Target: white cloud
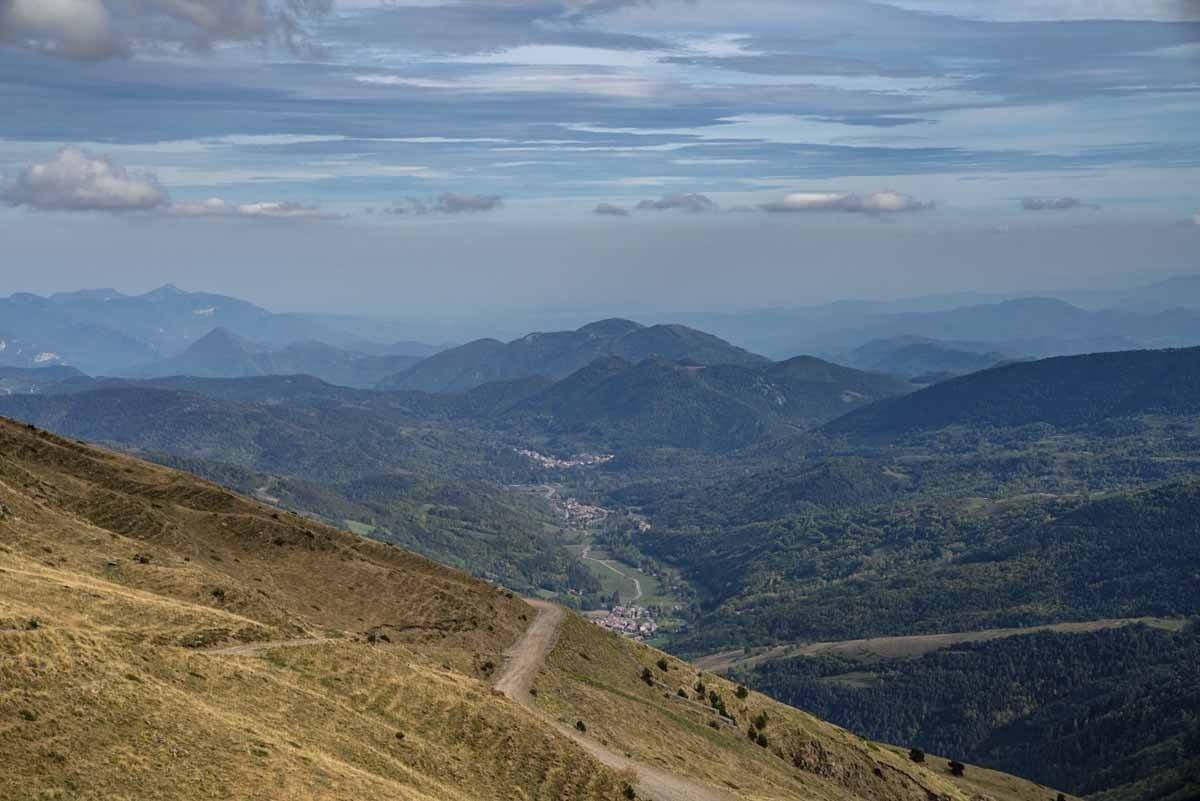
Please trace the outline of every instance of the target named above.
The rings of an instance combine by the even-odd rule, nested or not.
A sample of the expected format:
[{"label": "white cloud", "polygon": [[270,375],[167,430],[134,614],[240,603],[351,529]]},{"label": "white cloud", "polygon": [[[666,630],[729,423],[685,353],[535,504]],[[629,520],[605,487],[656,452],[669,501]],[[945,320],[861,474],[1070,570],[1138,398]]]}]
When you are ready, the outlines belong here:
[{"label": "white cloud", "polygon": [[152,174],[128,172],[105,157],[92,154],[77,147],[71,146],[61,149],[51,161],[32,164],[23,168],[13,180],[0,185],[0,200],[12,206],[21,206],[42,210],[75,211],[143,211],[163,207],[169,203],[168,194]]},{"label": "white cloud", "polygon": [[322,211],[319,207],[288,201],[260,202],[237,205],[236,210],[237,216],[270,219],[333,219],[337,216]]},{"label": "white cloud", "polygon": [[293,46],[302,30],[304,20],[327,13],[331,9],[333,0],[0,0],[0,41],[80,60],[99,60],[127,52],[132,41],[163,41],[203,48],[224,41],[276,40]]},{"label": "white cloud", "polygon": [[920,201],[909,195],[890,191],[882,191],[863,195],[849,192],[793,192],[780,199],[763,204],[759,207],[766,212],[789,213],[820,212],[837,211],[880,215],[925,210],[932,208],[934,203]]},{"label": "white cloud", "polygon": [[100,59],[115,55],[121,50],[108,9],[100,0],[0,0],[0,40],[77,59]]},{"label": "white cloud", "polygon": [[174,203],[170,208],[170,213],[175,216],[186,217],[199,217],[232,216],[236,211],[235,207],[227,203],[223,198],[214,197],[198,202]]},{"label": "white cloud", "polygon": [[337,219],[338,215],[322,211],[319,207],[288,201],[276,201],[241,204],[233,204],[220,197],[212,197],[199,202],[172,203],[168,211],[174,217],[222,217],[285,220],[318,220]]}]

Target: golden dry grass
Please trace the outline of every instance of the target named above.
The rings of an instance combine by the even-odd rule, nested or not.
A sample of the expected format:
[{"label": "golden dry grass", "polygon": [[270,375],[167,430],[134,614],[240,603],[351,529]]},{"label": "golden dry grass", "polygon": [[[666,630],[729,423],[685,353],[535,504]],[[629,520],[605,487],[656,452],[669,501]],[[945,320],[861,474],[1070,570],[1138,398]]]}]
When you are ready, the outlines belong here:
[{"label": "golden dry grass", "polygon": [[[0,610],[0,799],[386,799],[442,801],[485,799],[617,799],[625,783],[519,706],[495,695],[487,681],[505,647],[523,630],[532,612],[521,600],[426,560],[259,505],[182,474],[71,443],[4,422],[0,432]],[[299,638],[328,639],[306,647],[266,649],[258,656],[214,655],[207,646]],[[385,633],[391,643],[367,644],[366,632]]]},{"label": "golden dry grass", "polygon": [[[562,723],[584,720],[589,734],[612,749],[645,763],[682,773],[753,799],[879,799],[889,801],[927,801],[932,798],[959,800],[989,798],[1004,801],[1050,801],[1057,793],[1017,778],[971,767],[962,779],[949,775],[946,760],[933,756],[921,767],[908,760],[907,751],[871,742],[754,692],[739,700],[736,685],[651,649],[620,638],[570,615],[548,660],[548,668],[535,682],[537,704]],[[700,702],[695,691],[698,681],[721,696],[737,725],[723,723],[707,702]],[[766,712],[767,748],[751,742],[746,733],[753,719]],[[641,678],[649,669],[653,687]],[[666,659],[667,671],[658,666],[659,659]],[[678,697],[681,687],[689,699]]]},{"label": "golden dry grass", "polygon": [[[536,714],[497,694],[491,685],[505,650],[525,630],[535,613],[517,597],[424,559],[245,499],[189,476],[0,420],[0,799],[87,801],[237,799],[440,801],[607,801],[623,798],[629,777],[605,767]],[[739,702],[731,685],[705,674],[739,720],[737,728],[709,728],[714,715],[701,705],[667,697],[696,681],[695,669],[673,659],[665,674],[655,665],[660,656],[568,615],[546,667],[535,680],[539,709],[571,726],[583,719],[590,735],[641,762],[721,787],[747,799],[878,799],[882,801],[962,801],[980,795],[1004,801],[1047,801],[1046,792],[1018,780],[971,771],[957,784],[941,771],[914,767],[905,757],[756,695]],[[750,717],[766,709],[770,748],[751,744],[744,733]],[[663,684],[650,687],[639,678],[648,666]]]}]

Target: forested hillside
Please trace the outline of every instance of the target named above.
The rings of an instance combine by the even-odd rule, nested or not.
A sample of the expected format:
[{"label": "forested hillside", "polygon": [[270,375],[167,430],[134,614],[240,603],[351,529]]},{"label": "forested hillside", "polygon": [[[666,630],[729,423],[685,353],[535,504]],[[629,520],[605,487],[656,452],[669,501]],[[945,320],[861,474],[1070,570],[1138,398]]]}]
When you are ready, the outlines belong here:
[{"label": "forested hillside", "polygon": [[721,650],[730,645],[833,640],[882,635],[966,631],[1068,620],[1200,614],[1200,587],[1195,580],[1200,559],[1200,484],[1189,482],[1093,500],[1026,500],[1006,508],[974,509],[967,505],[882,507],[873,512],[819,512],[702,533],[647,531],[635,540],[646,552],[682,569],[706,600],[707,610],[693,632],[678,639],[677,647],[694,654]]},{"label": "forested hillside", "polygon": [[1179,633],[1139,626],[1080,634],[1043,633],[951,647],[912,660],[866,661],[834,656],[802,657],[772,661],[736,676],[759,689],[869,737],[890,742],[913,742],[934,753],[958,753],[994,768],[1022,770],[1032,778],[1083,795],[1104,791],[1103,799],[1188,799],[1200,792],[1200,692],[1195,673],[1200,660],[1200,633],[1194,623]]},{"label": "forested hillside", "polygon": [[826,426],[829,433],[856,436],[895,436],[958,425],[975,429],[1043,423],[1059,426],[1083,426],[1100,424],[1115,418],[1152,414],[1196,414],[1200,409],[1196,388],[1200,383],[1200,347],[1180,350],[1136,351],[1053,358],[1035,362],[1009,364],[941,383],[906,397],[894,399],[848,415]]}]

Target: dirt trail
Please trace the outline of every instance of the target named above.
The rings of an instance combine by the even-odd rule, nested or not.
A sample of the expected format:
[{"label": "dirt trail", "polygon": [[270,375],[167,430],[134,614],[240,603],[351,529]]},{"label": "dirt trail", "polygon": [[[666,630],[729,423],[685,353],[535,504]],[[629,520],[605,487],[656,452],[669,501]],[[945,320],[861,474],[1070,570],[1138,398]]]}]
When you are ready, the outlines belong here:
[{"label": "dirt trail", "polygon": [[677,775],[640,763],[613,751],[586,735],[547,717],[532,704],[531,687],[546,658],[556,643],[559,629],[565,613],[561,607],[543,601],[528,601],[538,612],[538,616],[522,637],[505,654],[507,661],[496,686],[502,693],[536,713],[563,735],[576,742],[600,762],[616,770],[634,770],[637,774],[636,788],[640,796],[657,801],[736,801],[736,797],[715,788],[693,782]]},{"label": "dirt trail", "polygon": [[635,591],[635,594],[630,603],[637,603],[644,595],[641,584],[639,579],[632,577],[613,566],[609,561],[601,560],[590,556],[591,545],[585,547],[580,556],[582,560],[594,562],[601,565],[617,575],[633,583]]},{"label": "dirt trail", "polygon": [[259,656],[269,651],[285,648],[304,647],[336,641],[331,638],[308,638],[280,641],[258,642],[212,649],[204,649],[203,653],[214,655]]}]

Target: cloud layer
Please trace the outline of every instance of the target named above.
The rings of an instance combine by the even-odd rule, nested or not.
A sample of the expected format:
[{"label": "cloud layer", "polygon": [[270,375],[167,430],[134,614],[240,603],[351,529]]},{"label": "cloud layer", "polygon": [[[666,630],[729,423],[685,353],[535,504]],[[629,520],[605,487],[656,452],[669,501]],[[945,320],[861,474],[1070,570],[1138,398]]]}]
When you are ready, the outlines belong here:
[{"label": "cloud layer", "polygon": [[934,207],[934,203],[920,201],[909,195],[890,191],[884,191],[864,195],[842,192],[797,192],[791,193],[778,200],[765,203],[760,206],[763,211],[774,213],[830,212],[834,211],[880,215],[928,210]]},{"label": "cloud layer", "polygon": [[128,53],[134,41],[145,44],[170,43],[196,48],[205,48],[224,41],[279,41],[292,47],[296,44],[306,20],[325,14],[331,9],[333,0],[0,0],[0,41],[77,60],[98,60]]},{"label": "cloud layer", "polygon": [[1076,197],[1062,196],[1064,197],[1026,197],[1021,202],[1021,207],[1026,211],[1056,211],[1069,210],[1092,207],[1092,205]]},{"label": "cloud layer", "polygon": [[340,216],[323,211],[320,207],[291,201],[263,201],[240,204],[233,204],[220,197],[212,197],[200,202],[192,203],[174,203],[169,208],[169,212],[172,216],[183,217],[235,217],[286,220],[313,220],[336,219]]},{"label": "cloud layer", "polygon": [[385,209],[386,214],[401,215],[455,214],[487,212],[501,208],[504,200],[498,195],[451,193],[444,193],[433,200],[425,200],[417,198],[406,198]]},{"label": "cloud layer", "polygon": [[74,211],[144,211],[167,206],[170,197],[153,175],[145,173],[131,173],[104,157],[95,155],[76,147],[65,147],[49,162],[31,164],[20,171],[14,180],[0,185],[0,199],[11,206],[20,206],[41,210]]},{"label": "cloud layer", "polygon": [[643,200],[636,205],[637,210],[667,211],[676,210],[692,213],[701,213],[711,211],[716,208],[716,203],[706,195],[693,193],[667,195],[656,200]]},{"label": "cloud layer", "polygon": [[337,217],[315,206],[292,201],[265,201],[237,204],[220,197],[212,197],[199,202],[174,202],[153,173],[129,171],[105,156],[95,154],[76,146],[62,148],[50,161],[31,164],[22,168],[13,179],[0,181],[0,204],[49,212],[151,213],[180,218],[227,217],[300,220],[333,219]]}]

